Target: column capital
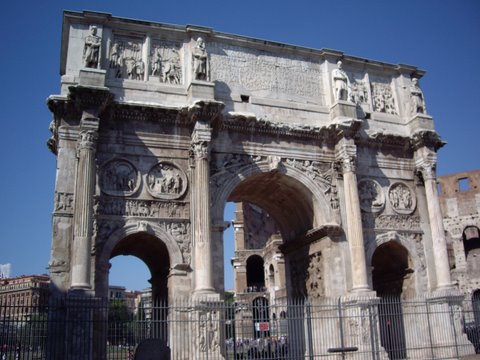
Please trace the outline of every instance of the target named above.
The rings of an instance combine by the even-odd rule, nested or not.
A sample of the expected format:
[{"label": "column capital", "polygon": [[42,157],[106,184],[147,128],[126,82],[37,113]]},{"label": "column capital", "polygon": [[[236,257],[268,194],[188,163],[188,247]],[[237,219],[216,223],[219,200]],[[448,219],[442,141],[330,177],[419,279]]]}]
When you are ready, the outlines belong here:
[{"label": "column capital", "polygon": [[349,172],[355,172],[356,170],[357,151],[356,146],[353,142],[345,139],[343,139],[337,144],[336,155],[336,167],[337,171],[344,173]]},{"label": "column capital", "polygon": [[191,153],[194,159],[209,159],[210,155],[210,142],[208,141],[202,140],[198,140],[196,141],[192,141],[191,146]]},{"label": "column capital", "polygon": [[98,132],[94,130],[88,129],[90,130],[83,130],[80,132],[78,141],[77,146],[78,150],[86,149],[91,150],[95,150],[98,138]]}]

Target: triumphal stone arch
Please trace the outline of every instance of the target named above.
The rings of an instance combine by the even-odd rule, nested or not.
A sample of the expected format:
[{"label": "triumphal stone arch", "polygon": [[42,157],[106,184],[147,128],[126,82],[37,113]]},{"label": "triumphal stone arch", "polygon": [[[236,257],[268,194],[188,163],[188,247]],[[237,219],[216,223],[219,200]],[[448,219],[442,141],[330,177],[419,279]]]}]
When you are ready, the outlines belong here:
[{"label": "triumphal stone arch", "polygon": [[[169,25],[118,18],[97,12],[65,12],[62,33],[60,94],[47,98],[53,118],[48,146],[57,157],[57,168],[50,272],[55,295],[107,297],[110,258],[120,255],[133,255],[143,260],[150,270],[153,298],[169,302],[174,299],[220,301],[223,296],[223,256],[224,208],[227,201],[251,203],[267,212],[274,221],[281,237],[279,257],[283,259],[286,282],[285,294],[315,298],[347,296],[373,300],[392,291],[404,297],[427,293],[434,296],[454,293],[436,184],[436,151],[444,144],[434,129],[432,118],[428,115],[419,81],[425,72],[415,67],[368,60],[327,49],[316,50],[221,33],[206,27]],[[190,350],[220,352],[218,340]],[[397,257],[399,266],[390,266]]]}]

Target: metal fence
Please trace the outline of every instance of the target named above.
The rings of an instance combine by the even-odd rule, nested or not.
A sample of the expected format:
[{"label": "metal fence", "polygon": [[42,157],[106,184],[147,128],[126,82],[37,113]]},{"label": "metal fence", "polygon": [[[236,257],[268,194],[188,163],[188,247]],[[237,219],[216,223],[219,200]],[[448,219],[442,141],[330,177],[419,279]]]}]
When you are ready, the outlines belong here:
[{"label": "metal fence", "polygon": [[51,300],[48,305],[19,304],[14,302],[0,303],[0,359],[141,359],[146,354],[154,352],[159,359],[321,359],[457,359],[469,354],[480,353],[480,309],[475,302],[458,298],[426,298],[404,301],[396,297],[377,299],[342,298],[311,301],[301,300],[269,300],[260,296],[250,303],[242,302],[229,303],[213,301],[162,303],[138,308],[132,313],[122,301],[111,302],[96,298],[66,298]]}]

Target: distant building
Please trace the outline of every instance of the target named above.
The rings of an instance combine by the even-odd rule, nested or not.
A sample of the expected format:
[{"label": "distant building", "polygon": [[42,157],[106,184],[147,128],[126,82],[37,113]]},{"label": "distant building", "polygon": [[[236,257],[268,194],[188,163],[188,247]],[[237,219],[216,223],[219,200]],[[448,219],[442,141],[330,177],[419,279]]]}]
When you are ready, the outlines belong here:
[{"label": "distant building", "polygon": [[126,288],[122,286],[120,286],[110,285],[109,288],[108,294],[108,298],[110,301],[117,300],[123,301],[125,300],[125,296]]},{"label": "distant building", "polygon": [[480,182],[480,170],[473,170],[439,177],[440,202],[447,239],[450,266],[453,280],[457,283],[460,291],[466,296],[480,300]]},{"label": "distant building", "polygon": [[41,312],[44,306],[48,304],[50,279],[48,275],[29,275],[27,276],[21,276],[13,278],[8,278],[0,280],[0,319],[8,318],[16,320],[26,320],[31,314]]},{"label": "distant building", "polygon": [[136,315],[138,314],[138,310],[141,302],[141,297],[142,291],[126,291],[125,294],[125,299],[127,306],[128,309],[130,313]]}]

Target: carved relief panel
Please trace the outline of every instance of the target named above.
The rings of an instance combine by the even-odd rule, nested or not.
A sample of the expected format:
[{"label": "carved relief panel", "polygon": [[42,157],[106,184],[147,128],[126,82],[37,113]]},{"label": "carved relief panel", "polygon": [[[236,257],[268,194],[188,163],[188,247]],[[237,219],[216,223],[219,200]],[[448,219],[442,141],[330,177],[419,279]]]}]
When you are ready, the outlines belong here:
[{"label": "carved relief panel", "polygon": [[401,182],[396,182],[389,187],[388,194],[389,201],[394,211],[400,214],[411,214],[415,210],[416,204],[416,198],[413,191],[405,184]]},{"label": "carved relief panel", "polygon": [[163,160],[151,168],[147,175],[146,183],[148,192],[154,197],[162,199],[177,199],[181,197],[185,194],[187,187],[187,178],[184,172],[174,164]]},{"label": "carved relief panel", "polygon": [[385,201],[385,197],[382,189],[380,185],[377,181],[370,179],[363,179],[358,182],[358,187],[360,206],[363,211],[368,212],[380,212],[384,207]]},{"label": "carved relief panel", "polygon": [[317,252],[309,256],[309,262],[306,275],[306,288],[308,296],[313,299],[323,297],[325,293],[323,281],[323,260],[321,252]]},{"label": "carved relief panel", "polygon": [[73,193],[56,192],[55,196],[55,200],[54,211],[58,213],[72,213],[73,211],[74,198]]},{"label": "carved relief panel", "polygon": [[113,40],[109,42],[109,54],[108,58],[109,62],[109,73],[113,78],[136,80],[144,80],[145,72],[145,64],[142,56],[143,54],[144,39],[136,37],[115,36]]},{"label": "carved relief panel", "polygon": [[100,176],[100,186],[103,193],[115,196],[127,196],[131,195],[137,191],[141,182],[141,178],[139,173],[133,165],[128,161],[124,159],[114,159],[106,163],[101,167]]},{"label": "carved relief panel", "polygon": [[372,96],[374,111],[381,112],[394,115],[398,115],[392,88],[389,82],[377,80],[371,83],[372,92]]},{"label": "carved relief panel", "polygon": [[176,84],[183,84],[183,78],[181,48],[181,44],[177,42],[167,41],[153,40],[150,51],[149,60],[150,64],[149,69],[149,75],[158,79],[161,83]]}]

